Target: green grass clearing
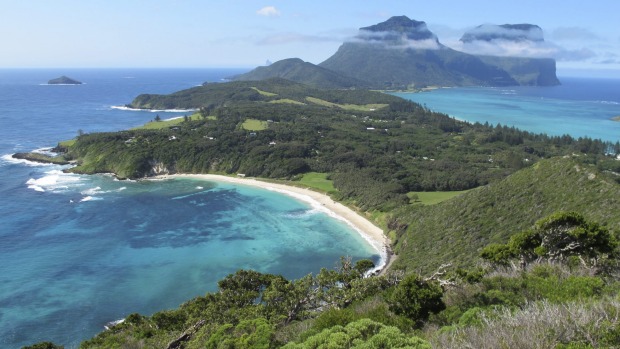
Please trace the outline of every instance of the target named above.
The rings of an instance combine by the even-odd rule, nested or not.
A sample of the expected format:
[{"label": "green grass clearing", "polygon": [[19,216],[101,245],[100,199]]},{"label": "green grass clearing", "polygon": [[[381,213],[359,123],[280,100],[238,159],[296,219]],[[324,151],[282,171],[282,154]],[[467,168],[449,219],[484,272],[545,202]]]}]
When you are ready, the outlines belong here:
[{"label": "green grass clearing", "polygon": [[[180,117],[172,119],[159,121],[151,121],[141,126],[136,127],[131,130],[156,130],[176,126],[184,122],[184,117]],[[198,120],[202,117],[198,112],[189,116],[188,115],[188,119],[193,120]]]},{"label": "green grass clearing", "polygon": [[254,119],[247,119],[242,123],[241,127],[246,130],[251,131],[260,131],[264,130],[268,128],[268,122],[260,120]]},{"label": "green grass clearing", "polygon": [[454,197],[469,191],[467,190],[464,191],[453,191],[431,192],[410,192],[406,195],[410,198],[410,202],[413,203],[427,205],[433,205],[450,199]]},{"label": "green grass clearing", "polygon": [[318,98],[312,97],[306,97],[307,101],[312,103],[328,107],[337,107],[345,110],[356,111],[372,111],[386,107],[389,104],[368,104],[364,105],[350,104],[339,104],[323,100]]},{"label": "green grass clearing", "polygon": [[328,179],[327,180],[328,173],[309,172],[304,174],[302,178],[299,181],[299,183],[312,188],[317,189],[321,191],[328,192],[336,191],[336,189],[333,185],[333,181]]},{"label": "green grass clearing", "polygon": [[265,91],[259,89],[255,87],[251,87],[260,94],[264,96],[270,97],[277,96],[278,94]]},{"label": "green grass clearing", "polygon": [[268,102],[268,103],[279,104],[291,104],[300,105],[304,105],[306,104],[295,100],[289,99],[276,99],[278,100],[273,100]]},{"label": "green grass clearing", "polygon": [[66,147],[66,148],[70,147],[74,145],[76,141],[76,139],[71,139],[73,140],[68,140],[59,142],[58,145],[62,147]]}]

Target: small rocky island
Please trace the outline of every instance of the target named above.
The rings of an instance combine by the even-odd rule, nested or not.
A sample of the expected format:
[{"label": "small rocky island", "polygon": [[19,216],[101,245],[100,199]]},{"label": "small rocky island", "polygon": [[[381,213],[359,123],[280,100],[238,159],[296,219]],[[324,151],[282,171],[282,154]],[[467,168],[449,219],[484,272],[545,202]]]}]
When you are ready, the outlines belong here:
[{"label": "small rocky island", "polygon": [[63,75],[64,76],[62,76],[58,78],[52,79],[48,81],[48,84],[58,84],[77,85],[81,84],[83,83],[79,81],[68,77]]}]

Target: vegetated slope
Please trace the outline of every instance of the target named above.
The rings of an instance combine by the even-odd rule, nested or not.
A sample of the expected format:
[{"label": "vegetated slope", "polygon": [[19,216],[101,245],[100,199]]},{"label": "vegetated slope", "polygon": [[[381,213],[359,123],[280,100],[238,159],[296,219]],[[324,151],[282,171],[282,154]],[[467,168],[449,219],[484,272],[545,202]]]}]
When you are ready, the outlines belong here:
[{"label": "vegetated slope", "polygon": [[267,66],[257,68],[247,73],[236,76],[232,79],[237,81],[256,80],[263,80],[277,77],[305,84],[313,87],[337,89],[342,88],[367,88],[371,86],[368,82],[346,76],[302,60],[297,58],[292,58],[279,61]]},{"label": "vegetated slope", "polygon": [[[243,173],[249,176],[290,179],[307,172],[329,173],[337,190],[336,199],[345,200],[363,210],[379,209],[385,211],[410,202],[405,193],[413,191],[442,191],[471,189],[501,179],[523,167],[544,158],[576,152],[602,157],[611,144],[585,139],[539,135],[504,126],[492,126],[462,122],[397,97],[376,92],[360,90],[322,90],[280,79],[262,81],[234,82],[181,91],[170,95],[153,97],[154,101],[177,108],[190,101],[186,106],[200,109],[200,117],[190,118],[173,127],[137,129],[120,132],[81,135],[73,145],[66,147],[66,160],[77,160],[78,166],[70,171],[85,173],[113,172],[122,178],[137,178],[170,173]],[[248,130],[248,121],[262,125],[259,129]]]},{"label": "vegetated slope", "polygon": [[[356,91],[344,91],[320,89],[281,78],[277,77],[258,81],[236,81],[224,83],[210,83],[166,95],[156,94],[142,94],[136,97],[128,106],[133,108],[144,109],[193,109],[204,108],[211,110],[220,107],[232,105],[239,102],[265,102],[289,99],[302,103],[306,103],[306,97],[311,96],[335,103],[383,103],[398,100],[396,96],[392,98],[380,93],[362,90]],[[261,94],[260,91],[270,92]]]},{"label": "vegetated slope", "polygon": [[511,235],[530,228],[537,220],[558,211],[576,211],[584,215],[587,220],[597,222],[611,229],[620,230],[620,216],[617,211],[620,206],[620,184],[602,174],[593,166],[581,164],[578,158],[554,158],[541,161],[515,173],[501,181],[470,191],[453,199],[433,206],[413,207],[394,214],[402,227],[409,225],[394,235],[395,251],[399,256],[395,266],[428,273],[444,263],[452,263],[456,265],[471,265],[476,261],[480,249],[490,243],[505,243]]},{"label": "vegetated slope", "polygon": [[364,79],[371,82],[375,88],[392,89],[401,89],[414,87],[437,86],[469,86],[474,85],[507,86],[519,84],[506,71],[485,63],[478,57],[456,51],[446,47],[434,49],[416,49],[388,48],[372,43],[344,43],[335,54],[320,64],[320,66],[359,79]]}]

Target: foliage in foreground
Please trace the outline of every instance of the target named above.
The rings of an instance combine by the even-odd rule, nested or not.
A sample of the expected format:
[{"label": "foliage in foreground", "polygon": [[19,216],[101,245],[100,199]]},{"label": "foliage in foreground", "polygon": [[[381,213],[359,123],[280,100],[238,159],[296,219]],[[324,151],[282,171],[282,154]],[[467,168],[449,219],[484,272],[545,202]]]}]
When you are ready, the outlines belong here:
[{"label": "foliage in foreground", "polygon": [[380,323],[367,319],[362,319],[348,324],[344,327],[338,325],[324,330],[318,334],[312,336],[300,343],[290,343],[282,347],[285,349],[316,349],[341,348],[362,349],[387,348],[430,349],[431,347],[426,341],[414,336],[408,336],[402,333],[398,328],[390,326],[386,326]]},{"label": "foliage in foreground", "polygon": [[480,313],[477,325],[473,325],[448,329],[438,334],[432,341],[433,347],[450,349],[465,348],[478,348],[482,349],[503,348],[520,348],[524,349],[547,348],[617,348],[620,343],[620,303],[617,299],[609,298],[599,301],[583,301],[563,303],[553,303],[548,301],[532,302],[516,310],[504,307]]}]

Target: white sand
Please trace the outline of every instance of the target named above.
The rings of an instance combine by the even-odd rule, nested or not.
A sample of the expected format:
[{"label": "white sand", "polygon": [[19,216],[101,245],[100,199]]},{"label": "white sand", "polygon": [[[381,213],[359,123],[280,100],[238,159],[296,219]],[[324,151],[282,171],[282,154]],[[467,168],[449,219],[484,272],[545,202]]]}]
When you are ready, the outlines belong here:
[{"label": "white sand", "polygon": [[379,252],[381,259],[379,263],[373,271],[379,271],[383,269],[388,261],[388,253],[387,248],[389,241],[381,229],[365,218],[353,210],[333,200],[327,195],[307,189],[275,183],[265,182],[251,178],[231,177],[219,175],[207,174],[177,174],[179,175],[161,176],[157,178],[169,178],[180,177],[197,178],[217,182],[225,182],[244,185],[248,185],[278,192],[309,203],[315,208],[323,211],[335,218],[343,221],[350,225],[354,229]]}]

